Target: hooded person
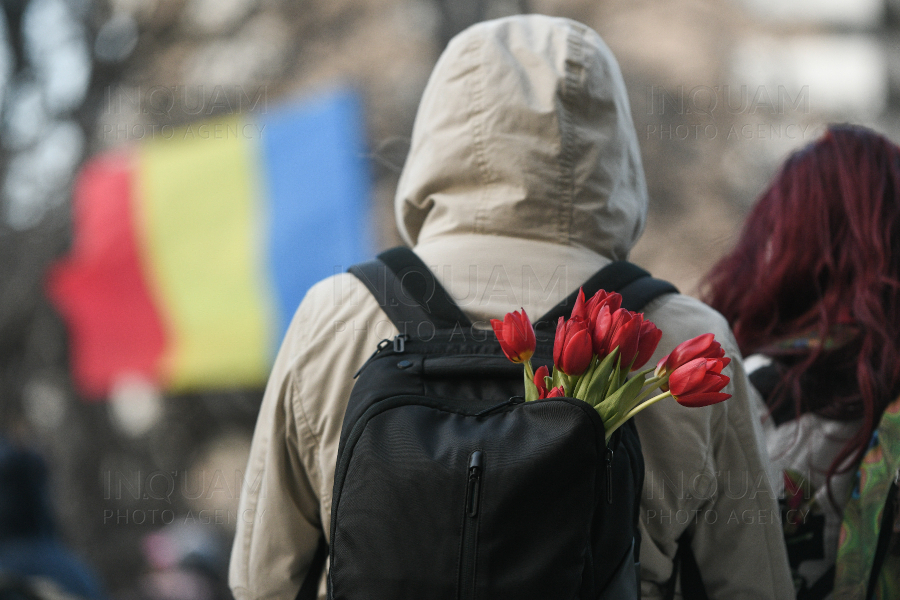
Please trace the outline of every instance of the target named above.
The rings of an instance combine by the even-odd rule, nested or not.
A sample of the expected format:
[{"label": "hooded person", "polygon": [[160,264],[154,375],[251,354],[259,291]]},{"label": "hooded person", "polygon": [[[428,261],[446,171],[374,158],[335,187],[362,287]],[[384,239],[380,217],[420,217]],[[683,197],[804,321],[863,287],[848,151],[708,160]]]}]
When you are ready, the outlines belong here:
[{"label": "hooded person", "polygon": [[[476,24],[455,37],[442,54],[425,89],[416,118],[410,151],[396,192],[396,216],[402,238],[429,267],[475,326],[490,330],[489,320],[521,307],[530,315],[543,315],[607,263],[625,258],[644,228],[648,199],[639,150],[622,75],[610,50],[593,30],[569,19],[522,15]],[[765,474],[759,427],[751,412],[750,391],[734,340],[722,316],[697,300],[669,293],[652,301],[643,311],[664,332],[654,362],[685,340],[712,331],[732,358],[728,401],[701,409],[686,409],[674,402],[660,402],[635,417],[647,467],[641,505],[641,585],[643,598],[663,598],[673,577],[678,540],[688,538],[710,598],[793,598],[776,502]],[[338,442],[354,375],[380,341],[399,332],[356,277],[340,273],[312,287],[298,309],[277,358],[261,406],[247,468],[231,562],[230,583],[236,598],[295,598],[313,560],[320,537],[328,535]]]}]

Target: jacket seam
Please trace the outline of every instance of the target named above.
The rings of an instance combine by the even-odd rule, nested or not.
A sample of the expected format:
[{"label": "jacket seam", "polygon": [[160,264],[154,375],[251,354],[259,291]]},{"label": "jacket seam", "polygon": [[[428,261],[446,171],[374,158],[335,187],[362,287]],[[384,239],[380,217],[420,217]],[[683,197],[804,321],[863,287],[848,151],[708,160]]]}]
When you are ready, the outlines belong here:
[{"label": "jacket seam", "polygon": [[[307,396],[304,389],[304,381],[296,376],[296,368],[302,357],[298,356],[292,363],[289,373],[290,386],[295,392],[290,399],[291,411],[292,416],[296,416],[295,421],[300,423],[305,431],[313,440],[315,449],[320,446],[321,440],[313,428],[304,404],[304,400]],[[308,333],[307,328],[301,327],[301,345],[304,349],[309,347]],[[318,474],[318,464],[317,460],[312,463]],[[298,428],[298,437],[300,432]]]},{"label": "jacket seam", "polygon": [[486,71],[483,65],[483,61],[477,55],[483,44],[481,37],[473,37],[465,52],[466,56],[473,59],[473,76],[465,80],[471,81],[470,90],[471,107],[467,117],[471,124],[473,141],[474,158],[481,180],[480,191],[481,199],[474,217],[473,232],[478,234],[483,228],[482,224],[487,214],[484,200],[487,195],[488,184],[494,179],[488,163],[482,118],[485,110],[484,97]]},{"label": "jacket seam", "polygon": [[291,409],[292,415],[296,415],[300,418],[294,419],[301,423],[304,427],[305,432],[309,434],[317,446],[322,442],[319,437],[313,429],[310,422],[309,417],[303,402],[303,398],[307,395],[302,390],[303,383],[296,377],[292,368],[290,378],[293,388],[297,390],[296,399],[291,398]]},{"label": "jacket seam", "polygon": [[571,234],[574,206],[575,181],[574,168],[575,161],[574,148],[576,141],[575,129],[572,123],[570,108],[569,104],[575,96],[576,88],[580,85],[578,72],[574,67],[583,68],[583,55],[582,38],[584,34],[582,29],[575,27],[567,35],[566,46],[564,89],[561,97],[560,126],[561,142],[560,165],[560,199],[562,207],[557,225],[557,233],[567,244],[571,243]]}]

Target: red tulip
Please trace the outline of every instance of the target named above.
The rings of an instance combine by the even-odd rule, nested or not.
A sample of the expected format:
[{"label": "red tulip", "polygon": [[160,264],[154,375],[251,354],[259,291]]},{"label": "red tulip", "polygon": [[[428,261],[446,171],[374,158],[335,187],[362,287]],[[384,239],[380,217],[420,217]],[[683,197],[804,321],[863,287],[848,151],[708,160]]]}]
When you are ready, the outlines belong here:
[{"label": "red tulip", "polygon": [[580,320],[586,324],[589,322],[589,313],[586,307],[585,300],[585,296],[582,288],[579,288],[575,303],[571,312],[570,319],[576,320]]},{"label": "red tulip", "polygon": [[588,315],[590,323],[593,323],[597,315],[603,306],[608,306],[611,312],[615,312],[621,307],[622,299],[621,295],[615,292],[608,292],[604,290],[599,290],[585,305],[586,311]]},{"label": "red tulip", "polygon": [[585,323],[577,318],[566,321],[560,316],[557,327],[554,345],[554,365],[565,374],[572,376],[581,376],[589,366],[593,356],[592,350],[591,337]]},{"label": "red tulip", "polygon": [[637,370],[646,364],[656,349],[662,336],[662,331],[656,327],[654,323],[648,320],[644,320],[641,325],[639,344],[638,352],[631,370]]},{"label": "red tulip", "polygon": [[535,351],[536,341],[534,330],[523,308],[521,312],[517,311],[506,314],[503,321],[496,319],[491,319],[491,324],[504,353],[513,363],[523,363],[529,360]]},{"label": "red tulip", "polygon": [[659,362],[656,369],[657,375],[671,372],[688,362],[697,358],[723,358],[725,353],[720,344],[715,340],[713,333],[706,333],[681,343],[668,355]]},{"label": "red tulip", "polygon": [[592,345],[594,353],[601,357],[606,356],[619,346],[622,365],[631,365],[631,370],[637,370],[645,364],[656,349],[663,333],[652,322],[644,320],[643,314],[629,311],[621,308],[611,313],[610,305],[604,305],[598,311],[592,327]]},{"label": "red tulip", "polygon": [[618,347],[620,354],[621,364],[628,367],[636,357],[638,352],[640,332],[643,319],[643,314],[633,313],[625,309],[618,309],[612,316],[612,326],[607,345],[607,353]]},{"label": "red tulip", "polygon": [[534,383],[538,390],[538,399],[560,397],[565,395],[564,388],[561,386],[554,387],[548,391],[544,377],[549,377],[549,370],[547,366],[543,365],[536,370],[534,377]]},{"label": "red tulip", "polygon": [[558,386],[553,388],[547,393],[546,398],[562,397],[565,396],[564,388],[562,386]]},{"label": "red tulip", "polygon": [[613,328],[613,317],[611,309],[609,305],[602,305],[596,312],[595,316],[591,322],[591,329],[592,349],[593,353],[600,357],[605,357],[612,350],[609,346],[609,338]]},{"label": "red tulip", "polygon": [[536,371],[534,375],[533,381],[538,390],[539,398],[543,398],[546,397],[547,389],[545,379],[545,377],[549,377],[550,374],[547,366],[541,365]]},{"label": "red tulip", "polygon": [[727,376],[721,374],[721,370],[728,364],[728,359],[716,358],[704,358],[700,357],[689,361],[675,369],[671,374],[669,380],[669,387],[672,395],[680,404],[690,407],[702,407],[723,401],[730,397],[730,394],[720,393],[730,380]]},{"label": "red tulip", "polygon": [[582,288],[580,288],[575,303],[571,312],[571,319],[575,319],[583,321],[590,330],[599,312],[603,306],[609,306],[611,311],[617,311],[621,306],[622,299],[621,295],[615,292],[608,292],[604,290],[598,290],[589,300],[585,300],[585,296]]}]

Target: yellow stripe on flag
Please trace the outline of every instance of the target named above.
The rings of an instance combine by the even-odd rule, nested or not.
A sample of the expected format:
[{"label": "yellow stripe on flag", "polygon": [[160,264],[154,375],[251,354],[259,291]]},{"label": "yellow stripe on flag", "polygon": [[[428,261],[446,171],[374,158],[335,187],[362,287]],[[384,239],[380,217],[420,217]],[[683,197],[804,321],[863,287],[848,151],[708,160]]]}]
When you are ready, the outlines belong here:
[{"label": "yellow stripe on flag", "polygon": [[256,141],[242,137],[241,122],[235,119],[216,123],[200,123],[181,129],[168,139],[153,139],[141,145],[137,179],[137,216],[148,276],[171,340],[161,366],[166,387],[175,390],[257,385],[266,380],[273,339],[273,312],[264,268],[262,235],[263,201],[258,180]]}]

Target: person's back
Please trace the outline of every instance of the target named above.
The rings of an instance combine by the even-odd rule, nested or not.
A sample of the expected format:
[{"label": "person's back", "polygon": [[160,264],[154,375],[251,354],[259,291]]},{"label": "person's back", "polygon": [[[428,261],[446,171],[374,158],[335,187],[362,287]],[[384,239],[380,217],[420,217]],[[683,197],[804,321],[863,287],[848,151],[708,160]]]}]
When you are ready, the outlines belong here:
[{"label": "person's back", "polygon": [[[409,156],[397,190],[397,222],[404,239],[430,268],[473,323],[491,336],[489,320],[521,307],[534,316],[544,314],[608,262],[624,259],[642,232],[647,208],[646,186],[625,88],[613,55],[594,31],[574,21],[531,15],[480,23],[453,39],[439,61],[420,103]],[[237,598],[295,597],[306,575],[320,537],[328,534],[337,446],[353,375],[382,340],[398,332],[357,278],[344,273],[316,285],[301,304],[275,365],[261,410],[248,468],[231,568],[231,584]],[[729,402],[704,409],[684,410],[661,403],[636,416],[647,465],[647,482],[641,508],[643,597],[662,597],[671,578],[678,539],[688,531],[711,598],[789,598],[790,583],[779,528],[767,517],[777,508],[764,477],[754,484],[756,493],[731,498],[723,492],[725,478],[760,474],[764,469],[740,360],[733,361]],[[655,361],[682,341],[712,331],[732,357],[739,356],[724,319],[697,300],[670,293],[645,306],[644,313],[664,331]],[[739,515],[757,514],[751,525]]]},{"label": "person's back", "polygon": [[[727,317],[745,354],[752,380],[768,404],[764,421],[768,450],[783,492],[784,529],[800,598],[824,598],[835,582],[838,597],[864,597],[876,551],[877,531],[874,514],[868,517],[866,538],[856,538],[855,504],[864,504],[876,511],[891,503],[890,480],[900,475],[900,417],[884,411],[892,401],[900,412],[900,407],[900,313],[900,147],[864,127],[831,126],[822,138],[790,156],[748,217],[738,244],[707,275],[709,302]],[[883,559],[883,580],[900,580],[896,557]],[[886,471],[887,479],[863,475],[861,483],[856,472],[861,465]]]}]

